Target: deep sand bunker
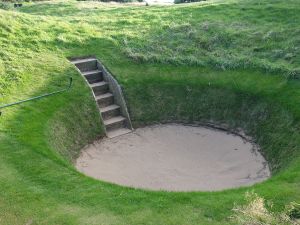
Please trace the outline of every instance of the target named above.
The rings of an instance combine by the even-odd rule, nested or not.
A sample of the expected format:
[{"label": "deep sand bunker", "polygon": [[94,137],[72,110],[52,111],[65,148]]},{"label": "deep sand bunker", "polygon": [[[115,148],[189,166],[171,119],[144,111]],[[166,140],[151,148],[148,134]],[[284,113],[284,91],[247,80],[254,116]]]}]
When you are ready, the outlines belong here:
[{"label": "deep sand bunker", "polygon": [[218,130],[209,128],[189,126],[173,124],[168,125],[157,125],[144,128],[140,128],[131,133],[112,139],[104,139],[86,147],[82,152],[76,163],[77,169],[87,175],[98,179],[122,185],[154,190],[187,191],[205,191],[220,190],[242,186],[247,186],[265,180],[271,175],[266,161],[258,151],[257,147],[239,136]]}]

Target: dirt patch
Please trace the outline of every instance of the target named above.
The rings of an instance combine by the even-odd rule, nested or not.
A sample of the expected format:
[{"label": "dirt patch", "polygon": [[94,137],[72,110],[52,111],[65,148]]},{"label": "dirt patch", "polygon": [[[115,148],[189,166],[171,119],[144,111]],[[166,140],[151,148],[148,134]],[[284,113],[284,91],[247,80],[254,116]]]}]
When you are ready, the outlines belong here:
[{"label": "dirt patch", "polygon": [[251,185],[264,180],[270,176],[269,168],[266,161],[258,151],[257,147],[239,136],[218,130],[204,127],[198,127],[175,124],[169,124],[167,125],[156,125],[138,129],[131,133],[112,139],[104,139],[86,147],[82,152],[76,163],[77,169],[87,175],[98,179],[122,185],[133,187],[155,190],[184,191],[211,191]]}]

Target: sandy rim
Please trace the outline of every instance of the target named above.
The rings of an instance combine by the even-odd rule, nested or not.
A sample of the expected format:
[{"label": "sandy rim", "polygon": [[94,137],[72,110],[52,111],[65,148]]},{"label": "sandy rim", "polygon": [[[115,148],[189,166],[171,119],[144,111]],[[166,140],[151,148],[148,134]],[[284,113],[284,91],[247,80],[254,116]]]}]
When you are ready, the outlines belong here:
[{"label": "sandy rim", "polygon": [[[173,122],[164,121],[164,122],[138,128],[132,133],[110,139],[104,138],[97,140],[92,144],[87,145],[81,152],[79,158],[74,162],[77,169],[86,175],[102,181],[127,187],[137,188],[154,191],[177,191],[181,192],[192,191],[218,191],[246,186],[250,186],[268,179],[271,175],[267,161],[264,158],[261,150],[258,144],[240,128],[234,129],[230,129],[226,124],[204,123]],[[218,138],[209,141],[216,142],[216,140],[226,136],[235,139],[240,138],[243,143],[248,145],[248,153],[244,152],[248,157],[253,158],[252,167],[243,168],[242,164],[247,164],[251,164],[248,159],[241,155],[237,158],[230,151],[225,153],[233,158],[224,163],[221,159],[217,160],[218,163],[222,161],[225,171],[229,164],[239,161],[243,162],[236,171],[225,174],[223,170],[217,171],[215,178],[212,174],[216,172],[207,166],[195,171],[191,168],[185,171],[185,167],[189,167],[189,161],[175,169],[173,161],[167,158],[178,158],[177,154],[184,158],[182,151],[185,147],[181,147],[181,152],[170,153],[166,146],[162,146],[162,152],[155,151],[151,154],[152,149],[158,149],[153,144],[146,146],[146,150],[141,150],[143,153],[138,153],[144,146],[145,140],[132,141],[131,139],[143,138],[147,138],[152,135],[149,130],[173,128],[180,129],[188,129],[211,133],[218,133]],[[190,159],[197,158],[200,163],[206,163],[200,159],[207,153],[200,149],[202,155],[201,158],[194,148],[198,148],[204,143],[198,143],[199,136],[189,141],[194,144],[191,151],[194,155]],[[243,182],[234,180],[236,176],[241,176],[241,171],[246,168],[251,171],[248,175],[243,177]],[[154,136],[160,145],[166,145],[165,141],[157,140],[169,132],[165,130],[160,132],[158,136]],[[216,159],[220,153],[219,151],[223,145],[222,141],[220,146],[214,149]],[[161,165],[155,161],[159,159],[158,155],[163,158],[165,164]],[[135,143],[129,147],[123,149],[123,144]],[[172,139],[172,134],[168,134],[165,140]],[[205,185],[196,184],[199,180],[205,182]],[[221,180],[218,182],[207,182],[207,180]],[[136,170],[142,171],[137,177]],[[184,136],[185,131],[176,138]],[[136,168],[132,168],[131,164],[136,164]],[[190,133],[186,138],[196,134]],[[152,163],[154,168],[143,168],[148,166],[152,167]],[[205,170],[210,176],[203,174]],[[171,148],[176,148],[179,142]],[[132,150],[141,155],[137,156]],[[144,154],[148,157],[145,161]],[[115,172],[104,172],[106,170]],[[117,147],[113,147],[117,142]],[[149,164],[148,161],[154,161]],[[127,170],[128,174],[123,172]],[[227,176],[228,180],[223,178]],[[110,155],[107,159],[107,154]],[[178,178],[178,182],[175,178]]]},{"label": "sandy rim", "polygon": [[[201,127],[218,131],[225,132],[225,133],[238,136],[244,140],[251,143],[252,145],[256,147],[260,154],[264,156],[264,152],[262,151],[260,147],[251,136],[247,135],[245,131],[241,128],[231,128],[228,124],[224,123],[208,122],[198,122],[196,121],[192,122],[181,120],[163,120],[165,121],[151,123],[149,124],[143,124],[137,127],[135,130],[137,129],[149,127],[153,126],[168,125],[178,125],[194,127]],[[95,142],[100,141],[106,138],[107,137],[101,137],[103,138],[95,139],[93,142],[86,145],[87,146],[94,143]]]}]

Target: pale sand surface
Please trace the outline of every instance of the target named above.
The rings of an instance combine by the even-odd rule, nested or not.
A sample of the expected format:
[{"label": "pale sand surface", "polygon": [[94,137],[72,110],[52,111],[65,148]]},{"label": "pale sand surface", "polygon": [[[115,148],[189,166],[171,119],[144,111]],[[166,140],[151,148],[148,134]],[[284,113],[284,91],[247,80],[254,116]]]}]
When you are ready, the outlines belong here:
[{"label": "pale sand surface", "polygon": [[265,180],[271,175],[266,161],[258,151],[256,146],[246,141],[239,136],[215,129],[174,124],[167,125],[158,125],[137,129],[131,133],[111,139],[104,139],[86,147],[76,162],[76,166],[78,170],[87,175],[101,180],[126,186],[155,190],[184,191],[211,191],[250,185]]}]

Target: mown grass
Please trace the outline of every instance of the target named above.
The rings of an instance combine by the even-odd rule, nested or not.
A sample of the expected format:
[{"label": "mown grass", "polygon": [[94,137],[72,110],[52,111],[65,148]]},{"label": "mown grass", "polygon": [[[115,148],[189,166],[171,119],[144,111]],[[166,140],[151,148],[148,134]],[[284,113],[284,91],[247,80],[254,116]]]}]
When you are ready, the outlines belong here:
[{"label": "mown grass", "polygon": [[[260,1],[260,6],[254,1],[208,1],[204,3],[166,7],[139,7],[88,2],[60,1],[27,4],[18,11],[0,11],[0,103],[6,103],[65,87],[69,76],[74,77],[74,87],[67,93],[4,110],[0,125],[0,224],[188,224],[236,224],[229,219],[235,203],[242,204],[246,191],[254,191],[274,204],[273,211],[280,211],[291,201],[300,201],[299,132],[300,112],[298,105],[300,98],[299,82],[289,75],[299,67],[299,7],[296,0],[280,1]],[[193,121],[225,124],[231,129],[243,129],[259,143],[274,172],[272,179],[252,187],[211,193],[207,192],[181,193],[154,192],[121,187],[92,179],[79,174],[70,163],[78,154],[81,147],[103,134],[95,103],[84,81],[65,57],[95,54],[112,72],[124,88],[124,92],[135,127],[165,121]],[[273,32],[281,38],[262,41],[265,35]],[[282,57],[272,58],[272,52],[278,48],[282,52]],[[290,53],[295,54],[290,60],[281,58]],[[255,40],[253,32],[258,32]],[[257,46],[261,51],[253,51]]]}]

